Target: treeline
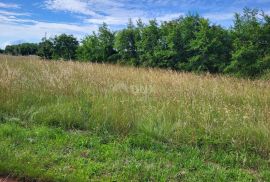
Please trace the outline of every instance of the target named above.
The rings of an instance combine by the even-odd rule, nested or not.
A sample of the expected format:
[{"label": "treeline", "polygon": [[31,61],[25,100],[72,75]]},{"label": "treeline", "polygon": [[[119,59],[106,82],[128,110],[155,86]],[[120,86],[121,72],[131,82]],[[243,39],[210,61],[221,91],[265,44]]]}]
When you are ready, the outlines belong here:
[{"label": "treeline", "polygon": [[[198,15],[190,15],[159,24],[155,20],[151,20],[148,24],[144,24],[141,20],[136,21],[136,26],[131,20],[126,28],[116,32],[111,31],[106,24],[101,25],[98,32],[85,37],[80,43],[71,35],[67,35],[63,34],[52,39],[43,39],[42,42],[34,46],[33,52],[29,51],[25,51],[21,48],[17,48],[20,52],[11,53],[17,55],[17,54],[32,53],[47,59],[54,59],[75,60],[96,62],[119,63],[137,66],[167,68],[175,70],[186,71],[235,74],[235,75],[252,77],[260,75],[270,70],[270,17],[262,12],[255,9],[249,9],[245,8],[242,14],[235,14],[234,23],[231,28],[226,29],[218,25],[213,24],[206,19]],[[5,51],[7,54],[10,48],[7,46]],[[16,45],[19,47],[23,45]]]},{"label": "treeline", "polygon": [[5,53],[13,55],[25,55],[23,56],[28,55],[33,55],[37,54],[38,46],[38,44],[32,43],[21,43],[23,44],[14,45],[10,45],[6,46],[6,47],[4,51]]},{"label": "treeline", "polygon": [[4,53],[17,56],[20,55],[24,56],[29,55],[37,55],[45,59],[52,59],[59,60],[57,59],[70,60],[75,60],[76,58],[76,50],[78,49],[79,43],[76,39],[76,38],[71,35],[61,34],[63,35],[58,36],[49,39],[43,38],[41,42],[39,44],[31,43],[24,43],[16,45],[9,45],[5,47]]}]

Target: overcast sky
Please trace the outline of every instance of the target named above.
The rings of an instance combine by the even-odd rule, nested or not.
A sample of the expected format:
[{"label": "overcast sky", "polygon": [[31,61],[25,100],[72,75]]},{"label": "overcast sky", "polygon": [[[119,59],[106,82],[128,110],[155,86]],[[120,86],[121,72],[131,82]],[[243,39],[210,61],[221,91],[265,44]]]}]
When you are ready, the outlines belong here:
[{"label": "overcast sky", "polygon": [[241,12],[244,7],[257,8],[270,14],[270,0],[42,0],[38,1],[34,0],[0,0],[0,47],[3,48],[9,44],[14,44],[24,42],[39,42],[46,32],[48,37],[63,33],[73,34],[80,39],[93,31],[95,31],[102,22],[106,22],[112,29],[116,30],[125,26],[129,18],[136,19],[140,18],[146,22],[150,19],[156,18],[159,21],[170,20],[189,13],[197,13],[211,20],[212,23],[220,24],[225,27],[229,27],[232,23],[234,12]]}]

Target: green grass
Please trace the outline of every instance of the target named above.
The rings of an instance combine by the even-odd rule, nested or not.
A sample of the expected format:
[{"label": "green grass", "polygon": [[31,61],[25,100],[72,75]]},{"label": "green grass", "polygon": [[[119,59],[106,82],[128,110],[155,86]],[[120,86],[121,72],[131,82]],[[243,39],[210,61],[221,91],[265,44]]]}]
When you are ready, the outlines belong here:
[{"label": "green grass", "polygon": [[204,75],[198,75],[159,70],[130,68],[126,67],[68,62],[54,62],[42,61],[27,57],[10,57],[0,56],[0,138],[0,174],[4,176],[11,175],[22,180],[59,181],[160,181],[270,181],[269,153],[270,149],[270,84],[268,80],[247,80],[227,77]]},{"label": "green grass", "polygon": [[0,137],[5,139],[0,141],[0,155],[1,159],[0,168],[2,174],[11,174],[15,176],[24,176],[22,179],[62,181],[115,180],[120,181],[132,180],[147,181],[176,181],[180,180],[185,181],[246,181],[258,180],[270,181],[270,176],[268,162],[264,160],[259,156],[245,151],[230,150],[226,151],[217,149],[213,150],[202,147],[188,146],[183,145],[178,147],[166,144],[144,135],[135,135],[121,138],[106,134],[100,135],[93,133],[78,131],[65,131],[59,128],[52,128],[41,126],[24,127],[14,123],[14,119],[1,125],[0,130]]}]

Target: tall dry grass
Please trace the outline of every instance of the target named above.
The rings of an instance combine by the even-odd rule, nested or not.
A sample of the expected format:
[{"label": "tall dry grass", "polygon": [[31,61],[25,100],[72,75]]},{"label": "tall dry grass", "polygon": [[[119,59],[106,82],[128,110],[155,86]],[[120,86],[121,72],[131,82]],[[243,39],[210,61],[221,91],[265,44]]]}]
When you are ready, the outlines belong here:
[{"label": "tall dry grass", "polygon": [[126,135],[142,133],[163,141],[175,144],[186,144],[225,147],[240,147],[266,154],[270,151],[270,81],[260,80],[246,80],[223,76],[197,75],[190,73],[179,73],[171,71],[125,67],[114,65],[96,64],[73,62],[53,62],[39,60],[35,57],[22,57],[0,56],[0,115],[3,120],[12,120],[26,125],[37,124],[42,124],[70,129],[80,129],[103,133],[109,132],[118,135]]}]

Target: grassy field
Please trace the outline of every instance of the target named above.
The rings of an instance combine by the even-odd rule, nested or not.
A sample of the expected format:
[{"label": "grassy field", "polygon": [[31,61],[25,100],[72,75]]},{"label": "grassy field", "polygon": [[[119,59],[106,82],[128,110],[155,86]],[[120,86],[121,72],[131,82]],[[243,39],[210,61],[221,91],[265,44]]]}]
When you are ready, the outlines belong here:
[{"label": "grassy field", "polygon": [[73,62],[59,62],[42,61],[34,57],[14,57],[1,55],[0,61],[0,175],[5,176],[9,175],[25,181],[37,180],[42,181],[157,181],[270,181],[270,81],[264,80],[247,80],[222,76],[200,75],[161,70],[124,67],[113,65],[92,64]]}]

